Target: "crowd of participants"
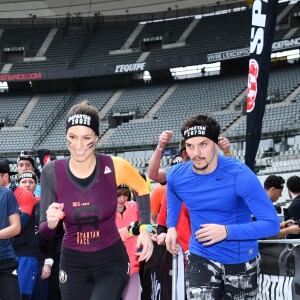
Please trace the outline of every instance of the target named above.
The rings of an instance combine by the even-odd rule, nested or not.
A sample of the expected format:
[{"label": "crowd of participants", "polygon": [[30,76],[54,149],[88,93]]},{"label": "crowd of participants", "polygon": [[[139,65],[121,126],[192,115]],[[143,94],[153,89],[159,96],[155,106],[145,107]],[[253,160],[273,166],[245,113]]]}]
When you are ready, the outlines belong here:
[{"label": "crowd of participants", "polygon": [[[0,183],[1,189],[1,194],[3,223],[0,230],[7,230],[6,238],[1,239],[1,261],[5,263],[5,267],[1,271],[2,276],[7,280],[1,281],[4,285],[3,290],[1,285],[1,299],[59,299],[58,272],[58,264],[56,252],[60,247],[63,234],[61,231],[60,238],[48,240],[39,234],[40,202],[41,198],[40,194],[41,190],[39,183],[34,159],[30,156],[21,153],[17,161],[17,173],[10,170],[9,162],[4,160],[0,161],[0,167],[1,179]],[[11,221],[12,216],[16,218],[20,224],[19,230],[17,236],[13,230],[16,224]],[[7,289],[7,286],[15,286],[11,289]],[[6,194],[2,194],[5,189]]]},{"label": "crowd of participants", "polygon": [[[262,186],[255,174],[243,163],[232,157],[229,140],[220,135],[220,126],[216,120],[206,115],[196,115],[189,118],[181,127],[182,139],[179,145],[179,154],[172,157],[169,170],[159,168],[163,152],[173,135],[171,131],[162,131],[149,163],[148,178],[136,170],[124,159],[97,154],[94,150],[99,137],[99,112],[86,100],[69,109],[66,124],[66,137],[70,157],[57,160],[48,152],[40,161],[42,168],[41,179],[34,158],[22,152],[17,161],[17,172],[11,172],[8,161],[0,161],[0,300],[60,300],[71,300],[121,299],[126,300],[153,299],[145,292],[147,280],[144,270],[155,254],[153,243],[165,248],[178,259],[177,299],[255,299],[257,294],[260,259],[257,239],[278,238],[299,238],[300,202],[300,177],[291,176],[286,183],[292,203],[283,215],[282,208],[272,204],[281,197],[285,182],[281,176],[270,175]],[[158,183],[150,194],[149,178]]]}]

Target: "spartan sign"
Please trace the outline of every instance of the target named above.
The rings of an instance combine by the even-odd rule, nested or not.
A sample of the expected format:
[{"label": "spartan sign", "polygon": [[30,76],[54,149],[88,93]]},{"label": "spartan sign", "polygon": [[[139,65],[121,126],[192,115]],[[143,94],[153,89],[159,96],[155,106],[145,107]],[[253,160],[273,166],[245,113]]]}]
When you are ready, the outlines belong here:
[{"label": "spartan sign", "polygon": [[96,206],[85,206],[83,207],[78,207],[75,209],[74,216],[75,221],[78,225],[78,231],[81,232],[82,230],[82,226],[88,224],[94,227],[94,230],[99,230],[99,219],[97,215],[97,214],[99,210]]}]

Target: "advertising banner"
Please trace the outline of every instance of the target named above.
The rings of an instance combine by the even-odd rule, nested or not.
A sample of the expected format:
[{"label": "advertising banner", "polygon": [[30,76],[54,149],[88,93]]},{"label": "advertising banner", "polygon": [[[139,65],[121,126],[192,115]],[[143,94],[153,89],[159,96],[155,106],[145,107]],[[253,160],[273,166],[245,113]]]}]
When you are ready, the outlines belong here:
[{"label": "advertising banner", "polygon": [[254,171],[255,159],[260,141],[262,125],[262,122],[265,110],[265,106],[267,95],[272,44],[275,28],[276,21],[278,0],[255,0],[252,9],[252,25],[251,30],[250,53],[247,99],[247,108],[246,145],[245,163]]}]

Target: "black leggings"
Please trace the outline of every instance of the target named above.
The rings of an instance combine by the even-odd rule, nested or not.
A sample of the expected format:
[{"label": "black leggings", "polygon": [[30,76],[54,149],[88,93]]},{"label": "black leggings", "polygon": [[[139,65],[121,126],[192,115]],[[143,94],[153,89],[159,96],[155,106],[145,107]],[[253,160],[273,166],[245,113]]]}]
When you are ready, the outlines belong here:
[{"label": "black leggings", "polygon": [[18,278],[17,271],[18,265],[18,261],[14,258],[10,258],[12,259],[1,259],[0,262],[0,299],[3,300],[20,300],[21,298]]},{"label": "black leggings", "polygon": [[125,247],[121,240],[113,245],[103,250],[91,253],[84,253],[64,248],[63,247],[62,252],[59,277],[62,300],[97,300],[101,299],[120,300],[122,294],[126,286],[129,276],[128,274],[129,268],[128,256]]},{"label": "black leggings", "polygon": [[72,286],[71,290],[61,289],[61,295],[63,300],[96,300],[103,299],[116,300],[120,300],[123,292],[128,282],[122,277],[115,273],[108,273],[98,278],[91,286],[86,286],[86,284],[81,284],[83,285],[77,283]]}]

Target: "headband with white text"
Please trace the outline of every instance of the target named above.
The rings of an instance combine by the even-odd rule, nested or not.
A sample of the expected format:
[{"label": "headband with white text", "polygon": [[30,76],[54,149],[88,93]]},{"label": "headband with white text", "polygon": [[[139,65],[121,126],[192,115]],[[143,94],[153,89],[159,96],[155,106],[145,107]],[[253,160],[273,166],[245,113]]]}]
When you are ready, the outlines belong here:
[{"label": "headband with white text", "polygon": [[215,143],[218,144],[218,133],[212,132],[211,132],[207,126],[200,125],[196,125],[185,129],[182,135],[183,135],[184,140],[187,140],[194,137],[206,137],[211,140]]},{"label": "headband with white text", "polygon": [[76,114],[69,117],[68,117],[66,126],[66,130],[67,132],[69,128],[73,126],[85,126],[90,128],[94,131],[97,136],[99,136],[99,126],[97,121],[93,119],[94,118],[90,116],[85,114]]},{"label": "headband with white text", "polygon": [[35,182],[36,183],[37,183],[37,179],[36,175],[29,172],[25,172],[23,173],[19,176],[18,182],[19,180],[19,183],[22,179],[26,178],[30,178],[34,180]]}]

